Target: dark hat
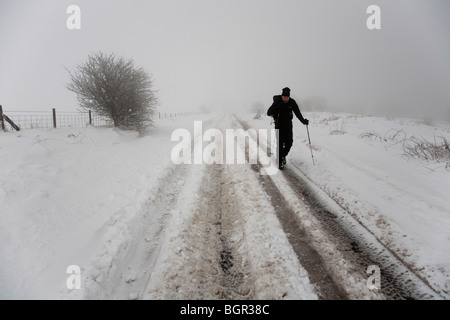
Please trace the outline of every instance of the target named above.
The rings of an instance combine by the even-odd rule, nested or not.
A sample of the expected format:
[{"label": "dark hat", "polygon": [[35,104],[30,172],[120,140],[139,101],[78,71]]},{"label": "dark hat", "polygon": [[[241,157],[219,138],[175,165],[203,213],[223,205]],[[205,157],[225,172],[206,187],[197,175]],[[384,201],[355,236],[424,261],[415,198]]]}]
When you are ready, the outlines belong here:
[{"label": "dark hat", "polygon": [[287,87],[286,87],[282,89],[282,96],[288,96],[288,97],[290,96],[290,92],[291,90]]}]

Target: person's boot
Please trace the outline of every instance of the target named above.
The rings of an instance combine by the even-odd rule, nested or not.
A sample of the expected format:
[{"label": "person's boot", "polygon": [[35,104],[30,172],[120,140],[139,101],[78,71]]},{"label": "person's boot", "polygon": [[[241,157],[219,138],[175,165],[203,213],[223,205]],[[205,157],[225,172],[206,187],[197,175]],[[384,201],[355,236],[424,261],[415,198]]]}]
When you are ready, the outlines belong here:
[{"label": "person's boot", "polygon": [[281,157],[280,161],[279,162],[279,169],[282,170],[283,170],[286,163],[285,157]]}]

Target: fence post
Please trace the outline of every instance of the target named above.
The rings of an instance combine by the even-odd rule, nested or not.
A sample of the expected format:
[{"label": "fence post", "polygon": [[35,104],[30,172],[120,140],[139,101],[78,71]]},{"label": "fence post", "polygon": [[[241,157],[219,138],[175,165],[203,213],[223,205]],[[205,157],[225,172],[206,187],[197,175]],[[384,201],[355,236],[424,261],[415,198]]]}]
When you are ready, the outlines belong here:
[{"label": "fence post", "polygon": [[1,104],[0,107],[0,119],[3,132],[4,131],[6,131],[4,120],[3,115],[3,108]]},{"label": "fence post", "polygon": [[57,128],[56,117],[56,109],[54,108],[52,109],[53,119],[53,127],[56,128]]},{"label": "fence post", "polygon": [[92,113],[90,109],[89,112],[89,123],[92,127]]}]

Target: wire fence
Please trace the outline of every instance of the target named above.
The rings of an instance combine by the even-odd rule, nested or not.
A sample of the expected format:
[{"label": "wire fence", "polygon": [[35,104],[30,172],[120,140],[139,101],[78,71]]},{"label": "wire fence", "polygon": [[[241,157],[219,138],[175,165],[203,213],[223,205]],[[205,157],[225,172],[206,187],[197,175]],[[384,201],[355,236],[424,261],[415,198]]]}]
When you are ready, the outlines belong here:
[{"label": "wire fence", "polygon": [[14,112],[8,112],[9,117],[21,130],[37,128],[54,128],[65,127],[84,128],[90,126],[100,126],[111,125],[110,121],[91,113],[87,112],[80,112],[76,113],[70,112],[59,112],[55,113],[51,112],[20,112],[16,111]]},{"label": "wire fence", "polygon": [[[90,126],[112,126],[113,124],[111,120],[98,115],[91,111],[81,112],[70,112],[58,111],[54,108],[48,111],[5,111],[0,104],[0,113],[1,127],[4,131],[13,130],[21,130],[39,128],[59,128],[63,127],[76,128],[86,128]],[[178,116],[185,116],[193,114],[188,112],[182,113],[163,113],[159,112],[153,116],[158,119],[171,118],[175,118]]]}]

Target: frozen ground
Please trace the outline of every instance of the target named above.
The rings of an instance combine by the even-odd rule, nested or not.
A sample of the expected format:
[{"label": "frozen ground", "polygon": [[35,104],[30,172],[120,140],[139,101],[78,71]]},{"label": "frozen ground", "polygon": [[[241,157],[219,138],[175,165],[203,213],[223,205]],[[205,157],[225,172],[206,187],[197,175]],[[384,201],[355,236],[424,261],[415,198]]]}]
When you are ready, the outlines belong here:
[{"label": "frozen ground", "polygon": [[[402,298],[449,299],[450,243],[450,174],[445,164],[403,157],[404,141],[414,136],[438,142],[441,136],[450,140],[450,125],[441,122],[431,126],[409,119],[386,119],[346,114],[304,113],[309,119],[314,165],[304,126],[296,121],[294,144],[285,171],[269,176],[261,175],[260,164],[207,164],[213,154],[205,152],[202,164],[173,164],[171,154],[178,142],[170,139],[175,129],[185,128],[190,132],[193,145],[200,142],[207,151],[210,141],[200,141],[201,133],[194,131],[194,120],[202,121],[203,129],[271,129],[270,119],[255,120],[252,115],[206,115],[158,121],[156,127],[143,134],[109,128],[30,130],[0,134],[0,299],[341,299],[398,299]],[[67,289],[67,267],[73,265],[81,267],[81,289]],[[376,266],[381,272],[381,289],[370,289],[367,282],[369,266]]]}]

